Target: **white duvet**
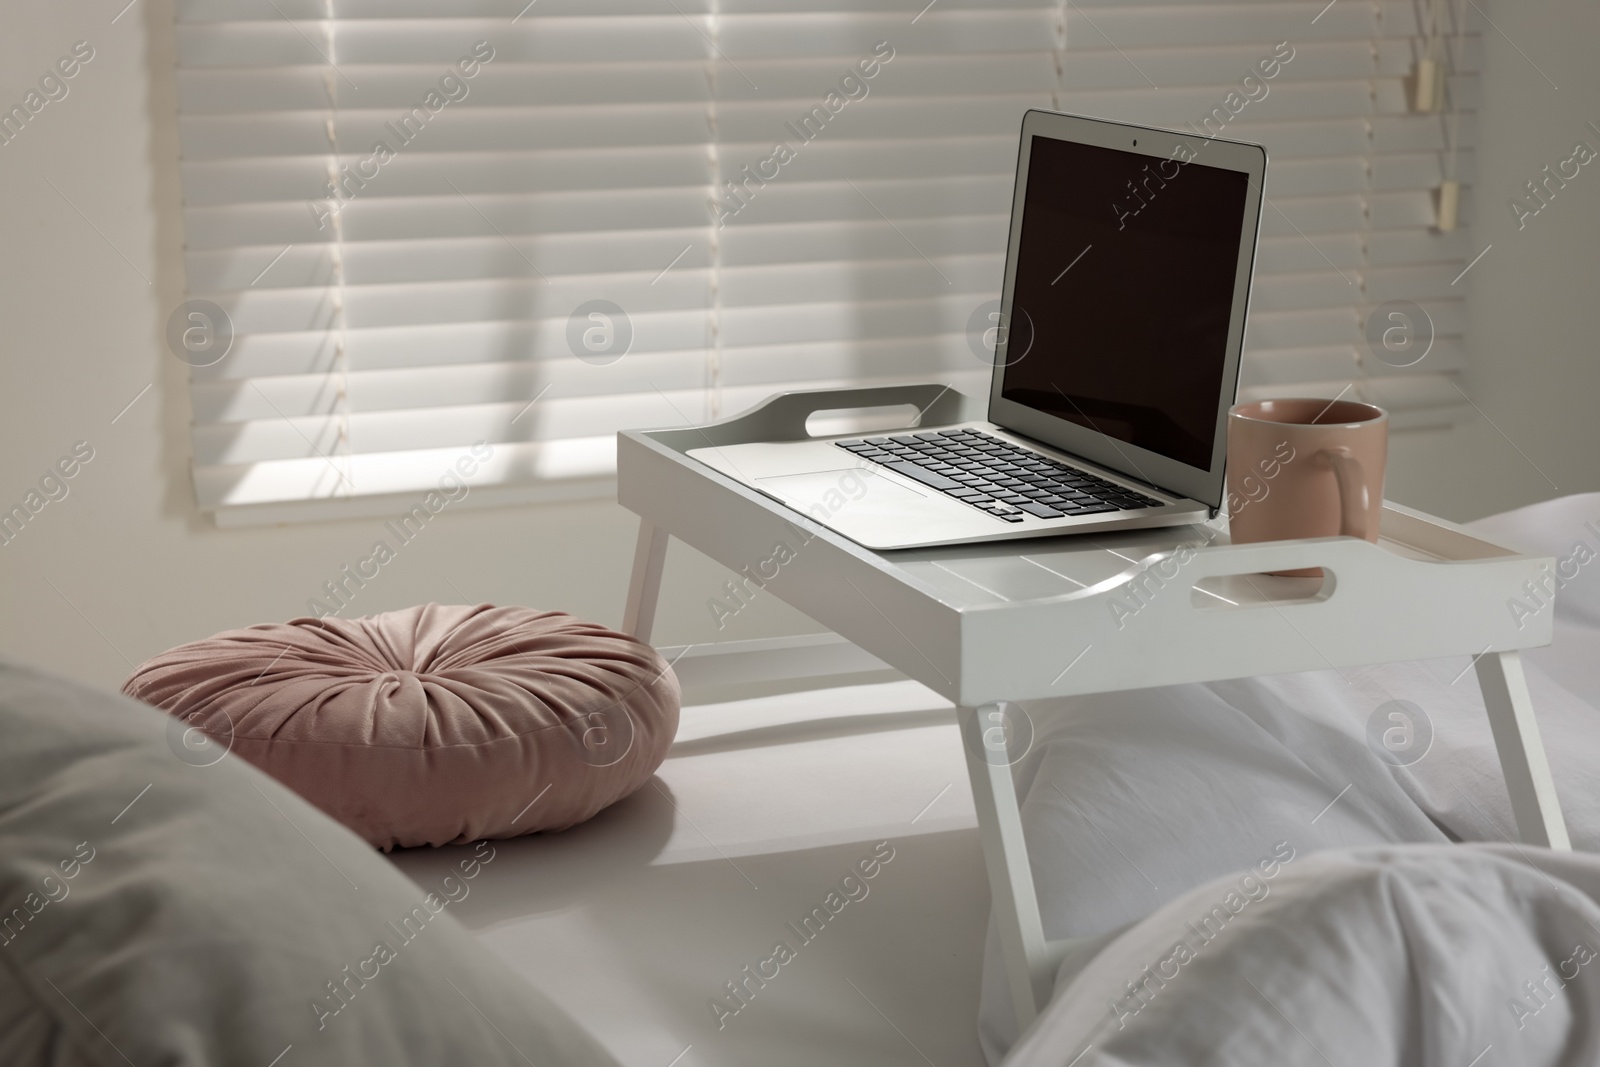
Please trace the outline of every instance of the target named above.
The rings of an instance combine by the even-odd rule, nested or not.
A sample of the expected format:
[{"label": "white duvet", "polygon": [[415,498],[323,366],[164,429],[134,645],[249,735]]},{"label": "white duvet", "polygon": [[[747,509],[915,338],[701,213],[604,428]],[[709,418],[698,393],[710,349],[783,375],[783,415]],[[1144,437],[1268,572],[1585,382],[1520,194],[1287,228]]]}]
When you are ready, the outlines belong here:
[{"label": "white duvet", "polygon": [[[1040,738],[1018,773],[1024,821],[1047,936],[1097,939],[1062,965],[1052,1004],[1017,1055],[1016,1063],[1181,1063],[1451,1064],[1467,1067],[1501,1033],[1519,1036],[1516,1055],[1487,1054],[1476,1064],[1600,1062],[1586,1043],[1600,1018],[1586,1016],[1588,964],[1565,961],[1600,950],[1598,862],[1514,846],[1515,826],[1474,674],[1465,658],[1108,694],[1039,708]],[[1538,719],[1576,850],[1600,852],[1600,566],[1566,581],[1555,606],[1556,644],[1524,656]],[[1600,517],[1600,493],[1541,504],[1476,524],[1491,539],[1562,558],[1598,537],[1584,524]],[[1433,738],[1425,757],[1401,768],[1381,759],[1368,742],[1368,721],[1388,705],[1418,710]],[[986,953],[980,1036],[991,1063],[998,1063],[1017,1038],[993,930]],[[1226,930],[1197,945],[1207,926],[1189,936],[1193,959],[1178,959],[1179,929],[1214,905],[1231,917]],[[1564,988],[1536,987],[1544,965],[1579,968]],[[1437,847],[1455,841],[1501,842],[1502,849]],[[1506,1002],[1521,995],[1539,1027]]]},{"label": "white duvet", "polygon": [[1493,845],[1433,845],[1331,852],[1296,857],[1271,876],[1244,873],[1182,894],[1099,952],[1063,991],[1007,1062],[1015,1067],[1234,1064],[1441,1067],[1594,1065],[1600,1056],[1600,864],[1594,857]]}]

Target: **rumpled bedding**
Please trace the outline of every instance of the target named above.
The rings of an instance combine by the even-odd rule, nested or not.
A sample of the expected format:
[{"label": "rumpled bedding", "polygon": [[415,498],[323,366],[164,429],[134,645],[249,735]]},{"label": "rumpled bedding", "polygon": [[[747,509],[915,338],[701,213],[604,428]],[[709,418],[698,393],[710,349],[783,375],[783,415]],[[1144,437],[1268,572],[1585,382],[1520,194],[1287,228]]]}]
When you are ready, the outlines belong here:
[{"label": "rumpled bedding", "polygon": [[1314,1067],[1452,1067],[1593,1065],[1600,1055],[1600,859],[1499,845],[1471,844],[1388,847],[1318,853],[1279,863],[1275,874],[1238,873],[1184,894],[1109,944],[1070,982],[1007,1062],[1015,1067],[1137,1065],[1260,1064]]},{"label": "rumpled bedding", "polygon": [[[1592,913],[1597,880],[1591,857],[1562,857],[1520,845],[1475,675],[1463,658],[1122,692],[1029,707],[1040,734],[1017,771],[1023,818],[1046,937],[1093,939],[1061,966],[1054,1001],[1014,1062],[1070,1064],[1110,1016],[1103,981],[1131,982],[1174,947],[1171,923],[1215,887],[1248,875],[1271,887],[1270,908],[1240,890],[1252,919],[1205,949],[1198,973],[1230,973],[1231,939],[1241,944],[1237,973],[1257,976],[1250,961],[1270,943],[1268,933],[1242,934],[1264,923],[1277,926],[1278,951],[1300,960],[1301,977],[1283,987],[1342,1039],[1305,1063],[1421,1064],[1428,1049],[1453,1049],[1441,1031],[1475,1020],[1493,987],[1499,1012],[1513,1018],[1504,1001],[1548,963],[1555,974],[1577,944],[1552,947],[1540,938],[1582,931],[1527,910],[1546,898],[1521,895],[1528,886],[1556,887],[1575,915]],[[1530,688],[1575,850],[1600,852],[1600,567],[1578,568],[1554,604],[1555,643],[1523,655]],[[1144,1034],[1158,1019],[1169,1043],[1100,1044],[1079,1063],[1300,1063],[1275,1029],[1294,1012],[1256,1016],[1262,997],[1242,1001],[1231,986],[1192,980],[1188,963],[1183,978],[1115,1032]],[[1473,524],[1485,538],[1568,560],[1579,541],[1600,551],[1600,493],[1554,500]],[[1018,1038],[993,927],[985,955],[980,1035],[988,1061],[997,1065]],[[1441,916],[1477,914],[1499,931],[1471,949],[1475,968],[1430,975],[1456,949],[1451,930],[1415,932],[1435,902]],[[1374,719],[1380,736],[1397,709],[1419,748],[1396,758],[1368,740]],[[1558,1058],[1588,1046],[1569,1035],[1495,1063],[1600,1062]],[[1458,985],[1478,998],[1471,1009],[1436,1005],[1429,997]],[[1361,1026],[1379,1033],[1350,1036],[1348,1012],[1385,1007]],[[1166,950],[1133,968],[1128,939],[1143,952],[1163,941]],[[1501,843],[1501,850],[1437,848],[1461,841]],[[1234,1026],[1241,1032],[1217,1059],[1207,1060]],[[1600,928],[1586,928],[1588,951],[1600,950]],[[1466,1067],[1492,1037],[1457,1062]],[[1526,977],[1512,965],[1539,960]],[[1578,1012],[1569,984],[1562,1003]],[[1269,967],[1267,982],[1289,981]],[[1276,862],[1277,882],[1262,872]]]}]

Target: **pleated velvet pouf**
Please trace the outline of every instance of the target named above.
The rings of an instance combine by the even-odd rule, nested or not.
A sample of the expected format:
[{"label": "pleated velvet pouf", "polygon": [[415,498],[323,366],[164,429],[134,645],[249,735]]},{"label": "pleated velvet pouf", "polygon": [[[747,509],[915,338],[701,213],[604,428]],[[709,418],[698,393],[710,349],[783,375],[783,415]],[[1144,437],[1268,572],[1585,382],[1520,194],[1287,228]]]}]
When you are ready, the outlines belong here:
[{"label": "pleated velvet pouf", "polygon": [[306,618],[233,630],[175,648],[138,666],[122,691],[173,715],[169,741],[180,758],[198,767],[233,755],[258,766],[380,849],[496,838],[573,826],[643,786],[660,764],[676,733],[681,692],[670,667],[654,648],[628,635],[563,614],[521,607],[427,605],[361,618]]}]

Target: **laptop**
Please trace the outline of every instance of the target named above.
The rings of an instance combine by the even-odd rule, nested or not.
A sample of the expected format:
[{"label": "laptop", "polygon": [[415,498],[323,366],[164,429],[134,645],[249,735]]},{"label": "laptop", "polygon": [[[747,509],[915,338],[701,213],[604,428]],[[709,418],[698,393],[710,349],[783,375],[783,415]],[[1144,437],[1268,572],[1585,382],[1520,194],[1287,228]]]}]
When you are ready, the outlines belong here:
[{"label": "laptop", "polygon": [[983,351],[992,370],[986,420],[907,431],[692,449],[687,454],[870,549],[893,549],[1193,523],[1216,515],[1224,494],[1226,417],[1235,398],[1267,156],[1259,145],[1032,109],[1023,118],[1001,298]]}]

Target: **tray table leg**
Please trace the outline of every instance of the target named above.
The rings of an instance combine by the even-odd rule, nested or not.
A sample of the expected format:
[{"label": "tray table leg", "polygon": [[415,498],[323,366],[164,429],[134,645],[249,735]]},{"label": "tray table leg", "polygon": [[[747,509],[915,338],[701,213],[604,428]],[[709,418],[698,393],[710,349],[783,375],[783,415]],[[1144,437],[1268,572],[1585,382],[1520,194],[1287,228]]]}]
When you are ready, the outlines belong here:
[{"label": "tray table leg", "polygon": [[1519,833],[1524,842],[1564,851],[1572,849],[1538,728],[1518,651],[1489,652],[1478,656],[1475,666]]},{"label": "tray table leg", "polygon": [[993,705],[957,709],[991,892],[991,906],[998,928],[1006,974],[1020,1033],[1029,1027],[1048,998],[1053,982],[1011,768],[1002,745],[998,751],[984,745],[984,734],[991,721],[984,713],[999,708]]},{"label": "tray table leg", "polygon": [[659,596],[659,592],[669,535],[648,520],[641,518],[631,579],[626,602],[622,630],[644,641],[650,641]]}]

